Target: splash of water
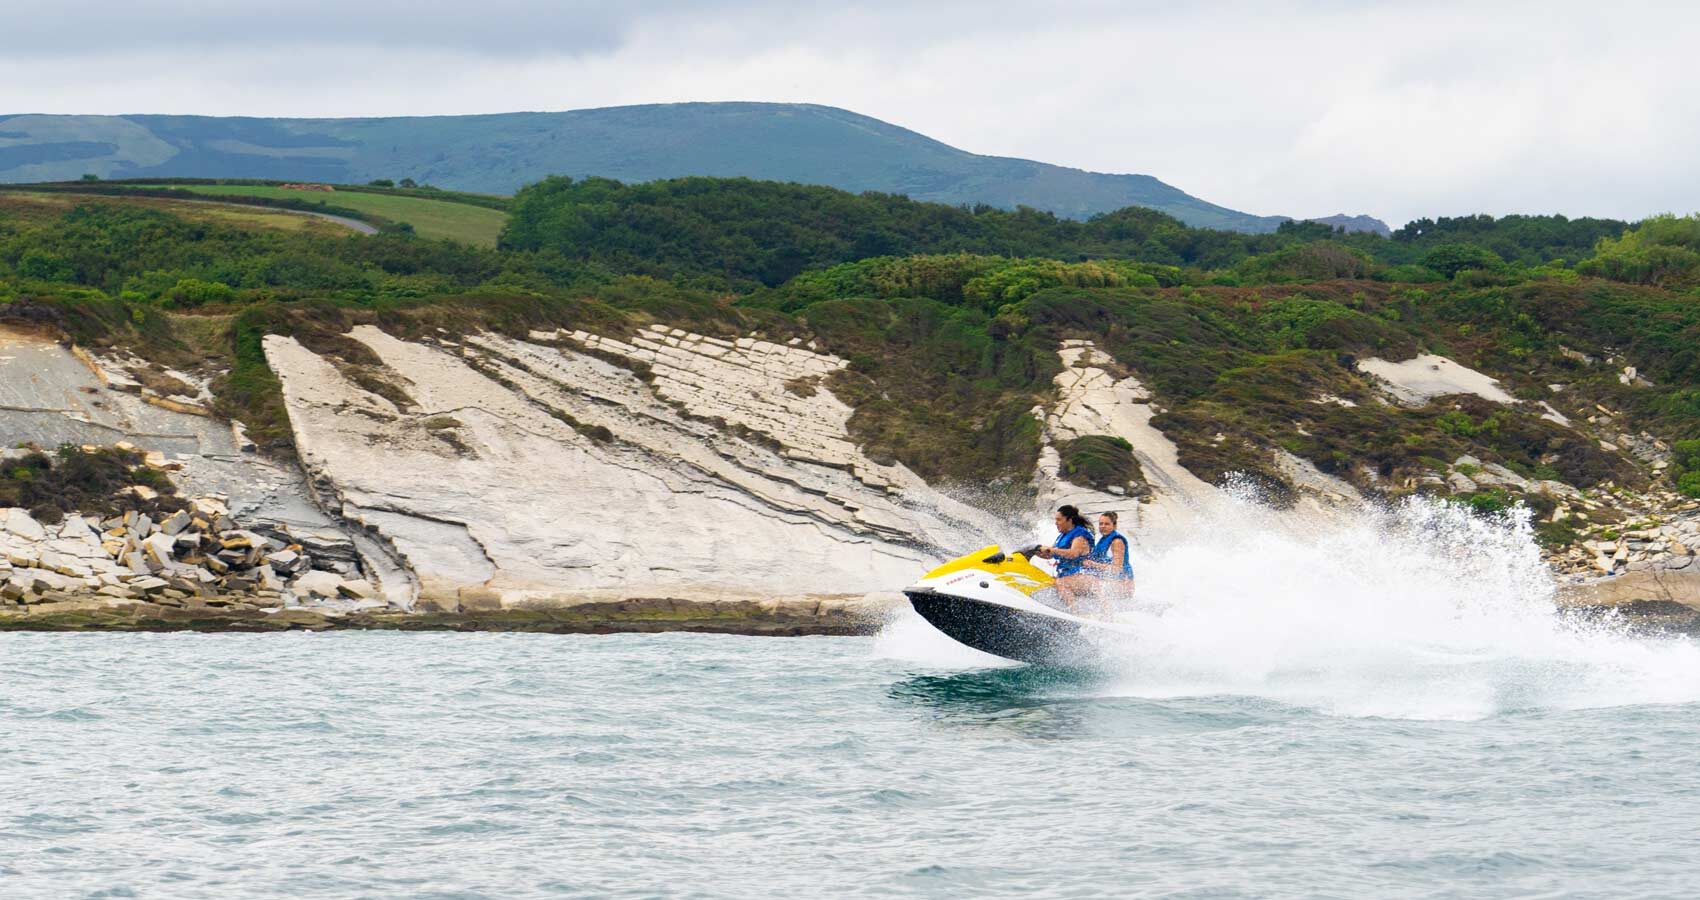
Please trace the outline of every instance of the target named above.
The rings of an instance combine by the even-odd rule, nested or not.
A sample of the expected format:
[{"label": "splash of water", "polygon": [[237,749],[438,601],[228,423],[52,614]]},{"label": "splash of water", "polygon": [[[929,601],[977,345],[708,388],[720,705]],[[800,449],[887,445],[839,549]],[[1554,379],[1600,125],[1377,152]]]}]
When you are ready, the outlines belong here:
[{"label": "splash of water", "polygon": [[[1240,497],[1179,533],[1151,537],[1134,550],[1139,594],[1124,619],[1135,627],[1116,676],[1096,689],[1115,696],[1164,697],[1222,695],[1253,696],[1336,715],[1468,720],[1508,712],[1700,701],[1700,646],[1689,640],[1634,635],[1620,621],[1580,621],[1553,606],[1554,584],[1534,542],[1526,513],[1498,519],[1479,517],[1452,503],[1415,499],[1342,517],[1295,518]],[[876,648],[883,655],[951,666],[983,664],[991,658],[959,647],[914,618],[889,627]]]}]

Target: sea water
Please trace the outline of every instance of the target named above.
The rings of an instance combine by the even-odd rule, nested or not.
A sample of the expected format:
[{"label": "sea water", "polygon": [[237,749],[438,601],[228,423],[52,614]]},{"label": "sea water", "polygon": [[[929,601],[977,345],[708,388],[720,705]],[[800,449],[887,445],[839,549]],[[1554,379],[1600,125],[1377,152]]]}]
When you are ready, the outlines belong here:
[{"label": "sea water", "polygon": [[913,617],[899,617],[877,637],[789,639],[691,635],[550,636],[506,634],[0,635],[0,897],[1091,896],[1272,897],[1695,896],[1700,880],[1700,649],[1691,641],[1558,614],[1525,525],[1483,522],[1444,507],[1409,505],[1352,523],[1284,533],[1248,514],[1139,555],[1138,631],[1115,666],[1086,672],[1007,666],[954,644]]}]

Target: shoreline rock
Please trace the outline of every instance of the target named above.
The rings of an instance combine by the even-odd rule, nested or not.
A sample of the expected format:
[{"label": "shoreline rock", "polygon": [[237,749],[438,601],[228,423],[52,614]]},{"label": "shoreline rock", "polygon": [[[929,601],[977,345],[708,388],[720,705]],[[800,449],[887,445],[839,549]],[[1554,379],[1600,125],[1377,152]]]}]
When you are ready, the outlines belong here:
[{"label": "shoreline rock", "polygon": [[409,612],[380,606],[258,607],[238,602],[216,605],[210,601],[178,606],[97,596],[73,598],[29,605],[0,607],[0,631],[37,631],[258,633],[289,631],[435,631],[587,634],[690,632],[757,636],[864,635],[877,631],[901,604],[901,594],[872,597],[692,600],[675,598],[638,598],[618,600],[587,600],[576,604],[521,606],[447,612]]}]

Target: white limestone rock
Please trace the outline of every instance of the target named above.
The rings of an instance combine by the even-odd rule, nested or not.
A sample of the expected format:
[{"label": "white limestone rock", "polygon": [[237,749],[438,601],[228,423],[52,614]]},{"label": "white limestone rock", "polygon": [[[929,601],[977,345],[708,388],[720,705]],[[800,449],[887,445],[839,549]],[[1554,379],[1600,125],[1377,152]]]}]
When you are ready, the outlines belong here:
[{"label": "white limestone rock", "polygon": [[[265,339],[266,355],[282,381],[301,459],[335,493],[343,516],[360,523],[409,570],[405,577],[383,579],[386,598],[397,581],[441,609],[472,603],[507,605],[563,602],[608,589],[636,596],[726,590],[743,596],[791,596],[885,589],[905,583],[947,549],[977,544],[1000,527],[987,514],[940,495],[907,469],[868,461],[844,431],[851,410],[822,386],[806,399],[784,389],[791,378],[835,372],[844,361],[757,341],[714,343],[689,333],[653,330],[628,342],[576,332],[562,348],[478,334],[451,351],[361,327],[351,333],[407,383],[420,411],[383,420],[359,414],[383,405],[294,340],[276,335]],[[573,343],[634,361],[656,360],[650,384],[630,371],[572,349]],[[422,425],[433,416],[453,416],[463,449],[450,448]],[[749,441],[715,423],[716,418],[761,438]]]},{"label": "white limestone rock", "polygon": [[339,591],[344,582],[340,576],[327,571],[315,570],[308,572],[297,578],[291,586],[291,590],[298,595],[326,598],[339,597]]},{"label": "white limestone rock", "polygon": [[1503,389],[1496,380],[1485,374],[1461,365],[1446,357],[1425,353],[1410,360],[1396,363],[1377,358],[1361,359],[1357,365],[1359,371],[1376,377],[1401,404],[1412,406],[1422,406],[1435,397],[1451,394],[1472,394],[1495,403],[1508,404],[1515,402],[1515,398]]},{"label": "white limestone rock", "polygon": [[13,507],[0,510],[0,526],[13,535],[28,541],[41,541],[46,539],[46,529],[24,509]]}]

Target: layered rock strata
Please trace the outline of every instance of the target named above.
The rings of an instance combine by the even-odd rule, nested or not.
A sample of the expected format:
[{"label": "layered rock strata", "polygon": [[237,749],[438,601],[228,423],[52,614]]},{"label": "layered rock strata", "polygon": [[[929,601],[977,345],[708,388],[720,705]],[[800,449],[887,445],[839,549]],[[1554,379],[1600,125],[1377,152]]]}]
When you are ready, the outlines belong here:
[{"label": "layered rock strata", "polygon": [[301,459],[340,517],[378,536],[416,577],[419,609],[458,610],[557,606],[627,598],[776,599],[889,590],[913,578],[941,549],[965,546],[999,529],[990,516],[940,495],[908,470],[869,461],[846,436],[849,409],[822,386],[799,389],[797,378],[830,374],[845,363],[810,350],[752,339],[724,341],[657,326],[627,341],[580,332],[535,334],[526,342],[488,334],[431,343],[404,342],[372,327],[355,328],[351,336],[373,350],[406,400],[372,394],[290,337],[269,336],[264,351],[282,381]]}]

